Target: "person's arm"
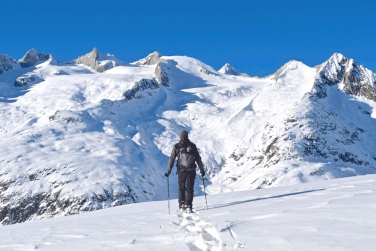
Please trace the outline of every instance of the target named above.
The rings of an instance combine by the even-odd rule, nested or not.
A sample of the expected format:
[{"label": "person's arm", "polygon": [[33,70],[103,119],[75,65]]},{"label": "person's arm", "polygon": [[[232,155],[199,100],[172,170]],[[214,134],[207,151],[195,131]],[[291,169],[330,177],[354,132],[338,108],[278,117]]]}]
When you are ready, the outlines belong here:
[{"label": "person's arm", "polygon": [[195,159],[196,163],[197,163],[200,170],[200,173],[203,178],[205,176],[205,172],[203,166],[201,158],[198,151],[197,147],[194,144]]},{"label": "person's arm", "polygon": [[166,172],[165,175],[167,177],[169,176],[173,167],[175,159],[176,158],[178,154],[178,150],[176,149],[175,144],[172,150],[168,164],[168,167]]}]

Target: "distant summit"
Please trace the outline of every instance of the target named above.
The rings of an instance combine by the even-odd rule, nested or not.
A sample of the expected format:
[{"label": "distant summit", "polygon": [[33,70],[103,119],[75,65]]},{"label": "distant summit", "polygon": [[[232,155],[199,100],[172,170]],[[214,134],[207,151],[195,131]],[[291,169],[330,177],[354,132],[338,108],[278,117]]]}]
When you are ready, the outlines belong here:
[{"label": "distant summit", "polygon": [[137,61],[132,63],[132,64],[143,65],[152,65],[157,64],[160,60],[160,59],[163,55],[156,51],[150,54],[146,57]]},{"label": "distant summit", "polygon": [[239,76],[240,74],[228,63],[227,63],[217,72],[223,73],[221,74],[232,75]]},{"label": "distant summit", "polygon": [[47,55],[43,52],[39,53],[34,49],[32,48],[19,60],[18,61],[9,56],[5,54],[4,55],[0,55],[0,74],[2,74],[7,71],[21,67],[22,68],[27,68],[35,65],[40,62],[45,60],[49,60],[49,63],[56,63],[55,59],[53,58],[51,54]]},{"label": "distant summit", "polygon": [[6,55],[0,55],[0,74],[5,73],[3,72],[8,71],[12,69],[17,65],[17,61],[15,60],[11,57],[5,54]]},{"label": "distant summit", "polygon": [[98,72],[103,72],[116,66],[125,64],[121,60],[117,59],[115,55],[109,54],[104,55],[100,54],[98,50],[94,47],[94,49],[90,52],[84,55],[79,57],[71,62],[69,63],[81,64],[85,65]]},{"label": "distant summit", "polygon": [[43,52],[39,53],[34,49],[33,48],[29,50],[18,62],[21,66],[23,68],[31,67],[31,66],[35,65],[40,61],[47,60],[51,59],[51,61],[55,61],[52,56],[51,54],[47,55],[44,53]]}]

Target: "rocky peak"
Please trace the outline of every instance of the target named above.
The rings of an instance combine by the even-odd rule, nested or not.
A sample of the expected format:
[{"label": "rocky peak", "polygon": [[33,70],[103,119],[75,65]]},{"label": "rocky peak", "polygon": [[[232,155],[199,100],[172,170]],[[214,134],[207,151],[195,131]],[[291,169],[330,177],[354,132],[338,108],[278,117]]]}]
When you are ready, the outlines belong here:
[{"label": "rocky peak", "polygon": [[99,58],[100,60],[101,55],[98,50],[94,47],[94,49],[90,52],[84,55],[79,57],[71,62],[72,63],[79,64],[83,64],[87,66],[96,71],[101,72],[105,71],[108,68],[104,65],[100,65],[98,62]]},{"label": "rocky peak", "polygon": [[317,74],[314,86],[312,91],[315,93],[317,98],[325,98],[327,95],[327,87],[330,86],[338,85],[338,89],[341,90],[350,95],[361,96],[371,100],[376,101],[376,75],[369,70],[359,65],[352,59],[348,59],[339,53],[334,53],[327,61],[323,63]]},{"label": "rocky peak", "polygon": [[145,65],[153,65],[159,63],[160,59],[163,55],[156,51],[150,54],[146,57],[135,62],[132,64]]},{"label": "rocky peak", "polygon": [[240,74],[228,63],[227,63],[217,72],[223,73],[221,74],[232,75],[238,76]]},{"label": "rocky peak", "polygon": [[38,52],[34,49],[32,48],[18,61],[20,64],[22,68],[26,68],[34,65],[39,61],[39,57]]},{"label": "rocky peak", "polygon": [[6,71],[13,69],[13,68],[17,63],[17,61],[5,54],[6,55],[0,55],[0,74],[1,74]]}]

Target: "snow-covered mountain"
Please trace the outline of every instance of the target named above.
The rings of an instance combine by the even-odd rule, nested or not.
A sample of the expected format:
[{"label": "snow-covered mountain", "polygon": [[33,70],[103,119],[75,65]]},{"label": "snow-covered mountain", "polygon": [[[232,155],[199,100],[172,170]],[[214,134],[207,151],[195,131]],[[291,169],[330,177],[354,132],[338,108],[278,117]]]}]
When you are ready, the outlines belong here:
[{"label": "snow-covered mountain", "polygon": [[218,72],[223,74],[232,75],[238,76],[240,74],[228,63],[226,63]]},{"label": "snow-covered mountain", "polygon": [[[375,173],[376,160],[374,140],[375,132],[375,74],[340,54],[335,54],[320,66],[311,68],[298,61],[290,61],[274,74],[263,79],[230,75],[215,70],[197,59],[181,56],[162,56],[156,52],[132,64],[126,64],[112,55],[103,55],[95,50],[69,63],[59,64],[51,55],[45,56],[31,50],[18,63],[5,54],[0,56],[3,72],[0,76],[0,153],[0,220],[3,225],[63,215],[68,215],[131,203],[167,199],[164,174],[172,147],[178,140],[179,132],[183,129],[188,130],[190,139],[198,146],[209,177],[207,191],[212,193],[279,186],[328,179]],[[177,181],[174,173],[170,180],[170,191],[177,191]],[[201,188],[196,185],[196,195],[202,194]],[[172,192],[174,199],[178,193]]]}]

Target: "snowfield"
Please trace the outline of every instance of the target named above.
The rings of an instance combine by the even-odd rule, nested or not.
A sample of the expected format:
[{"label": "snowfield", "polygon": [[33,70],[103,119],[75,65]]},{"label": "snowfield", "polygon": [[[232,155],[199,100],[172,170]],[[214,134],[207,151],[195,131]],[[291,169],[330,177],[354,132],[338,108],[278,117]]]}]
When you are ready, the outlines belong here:
[{"label": "snowfield", "polygon": [[[337,53],[318,67],[309,67],[298,61],[290,61],[274,74],[264,78],[251,77],[237,72],[228,64],[219,72],[199,60],[184,56],[163,56],[157,52],[129,65],[110,54],[102,55],[95,50],[68,63],[60,63],[51,56],[31,50],[18,62],[5,55],[0,57],[0,223],[4,225],[75,214],[132,203],[167,200],[164,175],[173,145],[178,142],[180,130],[188,130],[190,138],[199,148],[208,178],[207,191],[211,194],[284,186],[368,174],[376,174],[376,113],[376,74]],[[172,192],[178,189],[174,168],[170,184]],[[202,188],[195,186],[195,196],[203,195]],[[176,199],[177,193],[171,193],[172,198]]]},{"label": "snowfield", "polygon": [[[171,215],[168,214],[167,201],[151,202],[132,204],[76,215],[0,227],[0,250],[121,250],[230,250],[234,249],[249,250],[298,250],[350,250],[373,250],[376,245],[376,213],[376,174],[362,176],[266,189],[208,195],[209,210],[204,209],[205,201],[203,196],[197,197],[193,201],[197,214],[176,213],[177,200],[171,200]],[[165,186],[162,192],[167,192]]]}]

